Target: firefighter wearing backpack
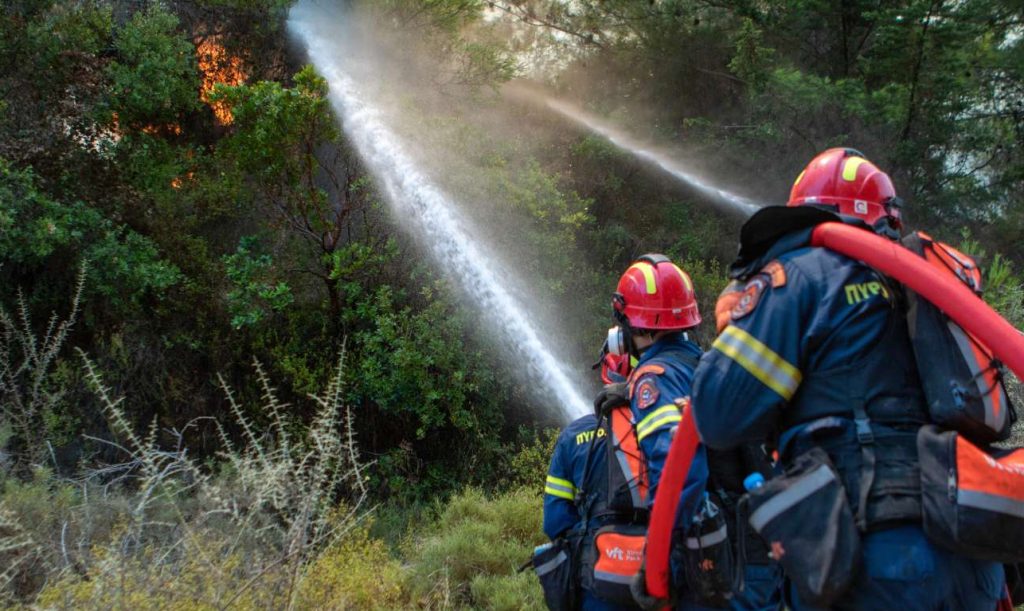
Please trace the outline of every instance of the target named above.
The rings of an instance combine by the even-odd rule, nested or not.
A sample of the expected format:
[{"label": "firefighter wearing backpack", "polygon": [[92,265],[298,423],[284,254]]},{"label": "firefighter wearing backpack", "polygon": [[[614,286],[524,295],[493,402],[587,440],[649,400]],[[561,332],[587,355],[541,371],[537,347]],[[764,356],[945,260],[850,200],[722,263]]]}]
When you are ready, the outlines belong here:
[{"label": "firefighter wearing backpack", "polygon": [[[690,394],[692,376],[702,351],[686,334],[701,322],[692,281],[685,272],[663,255],[647,254],[635,261],[621,276],[612,300],[613,315],[618,325],[609,332],[608,345],[611,353],[631,355],[639,359],[625,388],[609,387],[594,405],[614,406],[625,403],[630,405],[640,451],[647,469],[648,489],[644,507],[652,506],[674,431],[681,419],[678,401]],[[688,526],[703,500],[708,474],[706,455],[702,446],[696,454],[685,484],[676,525],[679,532],[673,539],[683,541]],[[693,608],[693,583],[685,586],[681,562],[673,562],[674,584],[682,589],[681,608]]]},{"label": "firefighter wearing backpack", "polygon": [[[570,423],[557,438],[545,485],[543,530],[551,540],[572,539],[569,556],[573,578],[567,588],[579,590],[562,594],[545,592],[551,609],[571,609],[577,607],[575,600],[579,596],[579,607],[587,611],[636,609],[627,585],[618,592],[609,592],[595,575],[608,570],[625,570],[625,552],[622,565],[615,558],[601,559],[584,551],[584,546],[593,546],[599,530],[616,524],[634,527],[642,533],[645,516],[646,477],[636,444],[629,406],[619,406],[604,414],[588,414]],[[602,379],[606,384],[623,383],[629,374],[631,361],[628,355],[613,355],[603,350],[600,362]],[[635,546],[642,546],[642,536],[635,536]],[[608,438],[614,439],[609,455]]]},{"label": "firefighter wearing backpack", "polygon": [[789,605],[795,609],[823,606],[839,609],[994,609],[1004,583],[1002,568],[998,563],[971,560],[932,545],[922,529],[921,487],[915,442],[917,432],[929,419],[897,289],[870,267],[826,249],[809,247],[809,232],[822,221],[840,221],[896,239],[902,227],[899,203],[889,177],[853,149],[830,149],[814,159],[794,182],[788,206],[767,208],[754,215],[742,229],[739,257],[730,269],[734,281],[721,296],[715,312],[725,326],[694,374],[693,409],[703,443],[719,449],[776,437],[782,464],[788,471],[750,493],[750,523],[771,542],[773,554],[787,571]]},{"label": "firefighter wearing backpack", "polygon": [[[692,372],[702,351],[685,333],[701,322],[691,281],[683,271],[660,255],[646,255],[627,270],[620,280],[613,302],[618,326],[611,330],[607,343],[612,352],[638,354],[640,358],[630,379],[628,390],[643,454],[651,469],[651,488],[656,487],[680,413],[673,400],[689,394]],[[711,580],[710,584],[689,583],[682,597],[682,608],[694,610],[726,607],[738,610],[770,610],[780,608],[778,567],[768,561],[763,543],[751,534],[743,544],[749,552],[744,573],[745,588],[738,592],[731,592],[730,575],[713,576],[706,574],[691,579]],[[713,502],[732,526],[735,521],[734,500],[743,494],[743,478],[755,470],[769,477],[771,466],[759,444],[749,444],[742,447],[708,454],[706,461],[692,468],[683,501],[696,502],[691,486],[695,486],[697,469],[708,469],[702,480],[714,494]],[[678,588],[684,582],[681,555],[686,552],[678,544],[674,553],[674,580]],[[736,533],[732,533],[732,547],[737,547]],[[684,506],[684,514],[692,513],[693,507]],[[696,596],[696,590],[704,591],[705,597]],[[686,536],[688,542],[696,537]]]}]

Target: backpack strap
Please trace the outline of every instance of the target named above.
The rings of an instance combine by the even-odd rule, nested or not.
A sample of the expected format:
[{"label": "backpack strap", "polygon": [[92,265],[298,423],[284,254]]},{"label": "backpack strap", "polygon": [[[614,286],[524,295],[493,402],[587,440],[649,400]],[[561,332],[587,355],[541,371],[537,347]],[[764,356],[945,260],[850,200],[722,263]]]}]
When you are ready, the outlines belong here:
[{"label": "backpack strap", "polygon": [[874,444],[874,435],[871,429],[871,421],[866,411],[863,398],[858,396],[853,402],[854,421],[857,439],[861,451],[862,463],[860,471],[858,504],[855,519],[860,532],[867,532],[867,510],[870,491],[875,479],[875,470],[876,458]]},{"label": "backpack strap", "polygon": [[593,456],[603,423],[606,421],[607,415],[603,413],[598,415],[597,424],[593,435],[590,440],[586,458],[584,464],[583,477],[579,487],[577,489],[576,504],[580,511],[581,519],[584,524],[588,524],[592,517],[591,513],[593,506],[597,499],[595,495],[585,489],[590,479],[591,468],[593,463]]}]

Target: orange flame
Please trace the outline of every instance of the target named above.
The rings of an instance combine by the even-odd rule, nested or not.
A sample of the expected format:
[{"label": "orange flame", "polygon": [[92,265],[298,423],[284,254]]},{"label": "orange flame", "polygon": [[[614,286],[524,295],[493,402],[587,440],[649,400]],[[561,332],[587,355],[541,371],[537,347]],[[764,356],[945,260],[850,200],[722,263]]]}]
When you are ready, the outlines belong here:
[{"label": "orange flame", "polygon": [[180,124],[176,123],[169,124],[163,125],[148,124],[142,127],[141,131],[149,135],[172,135],[177,136],[182,134],[182,128]]},{"label": "orange flame", "polygon": [[241,57],[229,55],[219,41],[219,36],[211,36],[200,42],[196,49],[198,66],[202,74],[202,87],[200,96],[202,101],[210,105],[218,122],[222,125],[230,125],[233,121],[233,115],[227,105],[223,102],[212,102],[209,98],[214,86],[219,83],[235,86],[242,84],[245,80],[247,75]]},{"label": "orange flame", "polygon": [[171,181],[170,184],[171,187],[176,190],[180,190],[184,185],[186,181],[192,181],[194,178],[194,171],[189,171],[183,176],[174,177]]}]

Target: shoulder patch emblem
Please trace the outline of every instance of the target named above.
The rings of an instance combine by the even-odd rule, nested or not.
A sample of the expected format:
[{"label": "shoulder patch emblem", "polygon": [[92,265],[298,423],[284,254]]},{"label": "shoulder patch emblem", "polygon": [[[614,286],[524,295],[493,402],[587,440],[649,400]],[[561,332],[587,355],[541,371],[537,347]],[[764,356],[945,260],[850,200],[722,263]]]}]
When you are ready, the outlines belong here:
[{"label": "shoulder patch emblem", "polygon": [[636,395],[638,408],[642,410],[646,409],[657,402],[659,396],[659,392],[655,383],[652,379],[647,379],[640,382]]},{"label": "shoulder patch emblem", "polygon": [[744,285],[737,280],[732,280],[726,287],[720,295],[715,306],[716,329],[720,334],[729,323],[732,310],[741,298],[743,293]]},{"label": "shoulder patch emblem", "polygon": [[746,316],[755,309],[758,304],[763,291],[767,288],[769,281],[767,276],[758,274],[746,284],[740,297],[734,306],[731,312],[731,316],[732,320],[737,320]]}]

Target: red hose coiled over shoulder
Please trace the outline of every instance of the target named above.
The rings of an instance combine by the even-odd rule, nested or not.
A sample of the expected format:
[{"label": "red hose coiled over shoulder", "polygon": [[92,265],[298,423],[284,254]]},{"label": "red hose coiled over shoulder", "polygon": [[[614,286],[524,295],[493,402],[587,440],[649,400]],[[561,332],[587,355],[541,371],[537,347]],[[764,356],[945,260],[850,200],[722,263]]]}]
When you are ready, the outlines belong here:
[{"label": "red hose coiled over shoulder", "polygon": [[[991,350],[994,357],[1002,362],[1020,378],[1024,378],[1024,336],[965,285],[953,277],[942,273],[916,254],[898,243],[859,228],[835,222],[818,225],[812,233],[811,245],[826,248],[860,261],[897,280],[940,309],[967,332]],[[669,593],[669,556],[672,530],[681,493],[699,443],[699,435],[688,403],[666,460],[650,519],[646,552],[646,582],[648,593],[659,598],[667,598]]]},{"label": "red hose coiled over shoulder", "polygon": [[862,262],[897,280],[940,309],[967,332],[991,350],[994,357],[1002,362],[1019,377],[1024,378],[1024,336],[964,284],[953,277],[942,273],[918,255],[897,243],[865,230],[840,223],[831,222],[818,225],[813,232],[811,242],[813,246],[824,247]]}]

